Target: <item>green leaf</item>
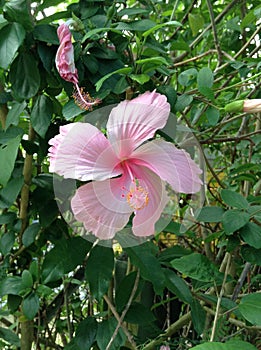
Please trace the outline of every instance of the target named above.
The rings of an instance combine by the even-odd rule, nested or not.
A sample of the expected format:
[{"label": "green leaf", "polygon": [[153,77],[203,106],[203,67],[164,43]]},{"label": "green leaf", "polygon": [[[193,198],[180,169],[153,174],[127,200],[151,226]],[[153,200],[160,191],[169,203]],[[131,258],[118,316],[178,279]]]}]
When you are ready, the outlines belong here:
[{"label": "green leaf", "polygon": [[122,312],[128,301],[132,292],[132,291],[135,281],[137,274],[137,272],[132,272],[123,278],[116,290],[115,298],[115,302],[117,309],[118,312]]},{"label": "green leaf", "polygon": [[199,70],[197,78],[197,82],[199,87],[206,87],[210,88],[213,86],[214,78],[213,74],[211,69],[207,67],[203,67],[203,68]]},{"label": "green leaf", "polygon": [[[5,340],[9,344],[18,348],[20,348],[20,340],[17,334],[16,334],[12,331],[11,330],[6,328],[0,327],[0,338]],[[3,349],[5,348],[4,346]]]},{"label": "green leaf", "polygon": [[6,2],[3,9],[6,18],[11,22],[17,22],[21,24],[26,28],[24,29],[31,30],[33,27],[33,17],[30,12],[30,3],[26,0],[11,0],[7,2]]},{"label": "green leaf", "polygon": [[239,232],[241,237],[244,241],[245,242],[251,246],[257,249],[260,249],[261,247],[261,227],[258,225],[252,222],[249,222],[241,228]]},{"label": "green leaf", "polygon": [[178,79],[179,84],[186,87],[190,86],[191,84],[195,82],[198,72],[195,68],[191,68],[189,69],[184,71],[179,74]]},{"label": "green leaf", "polygon": [[171,266],[176,269],[183,274],[194,279],[199,281],[208,282],[216,280],[222,280],[223,276],[218,270],[217,266],[210,262],[207,257],[201,254],[197,253],[193,253],[182,257],[178,259],[171,260]]},{"label": "green leaf", "polygon": [[193,325],[196,331],[200,336],[204,330],[206,317],[206,313],[202,306],[200,304],[198,300],[194,299],[193,298],[191,305],[191,313]]},{"label": "green leaf", "polygon": [[112,276],[114,265],[114,258],[113,249],[101,246],[95,246],[91,251],[87,261],[85,273],[86,278],[90,285],[91,295],[98,300],[102,299],[103,295],[108,291],[109,286]]},{"label": "green leaf", "polygon": [[10,81],[12,85],[12,89],[17,96],[22,99],[28,99],[36,95],[40,86],[40,76],[38,67],[37,63],[32,55],[26,52],[21,52],[12,64],[10,70]]},{"label": "green leaf", "polygon": [[167,21],[169,22],[162,23],[155,26],[144,32],[142,35],[143,36],[146,38],[148,36],[152,33],[158,30],[159,29],[170,26],[182,26],[182,24],[180,22],[176,21]]},{"label": "green leaf", "polygon": [[192,35],[195,36],[196,36],[199,32],[202,28],[203,30],[204,22],[204,18],[200,15],[202,14],[195,14],[189,13],[188,17],[189,23],[190,29],[191,27]]},{"label": "green leaf", "polygon": [[39,96],[38,96],[32,110],[31,115],[31,122],[34,129],[43,139],[44,137],[50,124],[53,112],[53,104],[49,97],[45,95],[41,95]]},{"label": "green leaf", "polygon": [[78,345],[80,349],[89,350],[95,340],[98,327],[98,325],[95,319],[91,317],[88,317],[88,318],[81,322],[80,323],[77,328],[75,336],[75,341],[77,345]]},{"label": "green leaf", "polygon": [[137,82],[142,85],[150,80],[150,76],[146,74],[130,74],[129,77],[133,80]]},{"label": "green leaf", "polygon": [[12,139],[5,145],[0,146],[0,164],[2,165],[0,175],[0,183],[4,186],[6,186],[10,178],[13,171],[16,158],[18,150],[20,143],[21,137],[20,135]]},{"label": "green leaf", "polygon": [[21,290],[22,290],[22,278],[18,276],[9,276],[7,277],[1,281],[0,286],[0,296],[9,295],[7,294],[19,295]]},{"label": "green leaf", "polygon": [[239,193],[232,191],[233,190],[222,189],[221,192],[221,197],[224,202],[229,206],[234,207],[240,209],[247,209],[249,206],[249,204],[245,197],[244,197]]},{"label": "green leaf", "polygon": [[124,319],[126,322],[140,325],[149,324],[155,321],[155,317],[152,311],[144,305],[140,303],[134,302],[130,307]]},{"label": "green leaf", "polygon": [[153,57],[137,60],[134,62],[137,64],[141,64],[141,65],[149,63],[152,63],[156,65],[167,65],[169,64],[164,57],[156,56],[157,57]]},{"label": "green leaf", "polygon": [[[114,318],[110,318],[98,324],[98,330],[96,338],[99,349],[106,349],[106,347],[110,341],[113,334],[117,326],[118,321]],[[113,342],[111,348],[110,346],[110,350],[119,350],[124,343],[125,343],[126,337],[121,328],[120,328],[118,333]]]},{"label": "green leaf", "polygon": [[24,288],[31,288],[33,285],[33,279],[31,274],[29,270],[24,270],[22,273],[22,284]]},{"label": "green leaf", "polygon": [[26,297],[24,299],[22,303],[22,310],[24,314],[28,320],[33,320],[33,319],[36,315],[39,309],[40,305],[39,298],[37,294],[33,292]]},{"label": "green leaf", "polygon": [[25,101],[21,102],[18,102],[14,101],[11,106],[9,110],[7,115],[5,129],[9,129],[7,128],[11,125],[18,125],[20,118],[20,116],[24,110],[26,106],[27,105]]},{"label": "green leaf", "polygon": [[191,95],[183,94],[179,96],[178,95],[177,100],[175,106],[175,110],[178,111],[182,111],[188,106],[192,103],[193,99],[193,97]]},{"label": "green leaf", "polygon": [[18,49],[21,45],[22,44],[26,34],[24,28],[18,23],[11,23],[6,26],[0,30],[0,65],[3,69],[7,69],[13,60]]},{"label": "green leaf", "polygon": [[5,255],[9,253],[13,247],[15,240],[15,236],[13,232],[7,232],[3,234],[0,239],[0,250],[3,255]]},{"label": "green leaf", "polygon": [[196,217],[197,221],[202,222],[220,222],[222,219],[224,212],[223,208],[214,206],[210,207],[211,206],[206,206],[201,209],[197,210],[195,217]]},{"label": "green leaf", "polygon": [[96,82],[95,87],[96,85],[96,90],[99,91],[105,81],[112,76],[116,74],[122,74],[126,75],[132,71],[132,68],[130,67],[123,67],[125,68],[116,69],[118,70],[109,73],[104,76]]},{"label": "green leaf", "polygon": [[166,287],[173,293],[181,300],[187,303],[191,304],[193,300],[193,298],[191,292],[189,288],[182,278],[179,277],[174,271],[169,269],[165,269],[164,274],[165,274],[166,282]]},{"label": "green leaf", "polygon": [[239,305],[239,309],[243,317],[248,321],[254,325],[261,326],[261,293],[254,293],[244,296],[241,300]]},{"label": "green leaf", "polygon": [[245,260],[255,265],[261,266],[261,249],[256,249],[252,247],[247,245],[243,245],[241,248],[241,254],[244,260]]},{"label": "green leaf", "polygon": [[153,253],[151,243],[146,243],[141,245],[129,248],[124,249],[130,258],[132,263],[140,269],[141,276],[146,280],[152,282],[154,289],[157,294],[161,294],[164,288],[165,282],[164,278],[163,271],[159,262]]},{"label": "green leaf", "polygon": [[32,224],[26,228],[23,234],[22,238],[22,242],[26,248],[27,247],[30,246],[34,241],[41,228],[41,225],[38,223],[34,223]]},{"label": "green leaf", "polygon": [[213,126],[215,126],[218,122],[220,115],[220,111],[216,108],[211,106],[207,108],[206,112],[206,116],[210,125]]},{"label": "green leaf", "polygon": [[0,191],[0,207],[1,209],[10,207],[15,201],[24,183],[24,177],[21,177],[17,178],[11,178],[8,182],[6,186],[1,190]]},{"label": "green leaf", "polygon": [[71,99],[63,106],[62,113],[64,117],[66,120],[70,120],[79,115],[83,113],[83,111],[80,107],[76,105],[73,99]]},{"label": "green leaf", "polygon": [[49,43],[56,45],[59,45],[59,40],[57,34],[56,28],[52,25],[46,24],[43,24],[35,26],[33,33],[34,38],[37,40]]},{"label": "green leaf", "polygon": [[257,350],[256,347],[255,347],[249,343],[243,341],[237,340],[233,340],[226,343],[212,342],[204,343],[191,348],[191,350]]},{"label": "green leaf", "polygon": [[44,284],[54,281],[58,280],[64,276],[64,274],[68,273],[77,267],[77,266],[82,264],[85,257],[90,248],[90,243],[86,240],[80,237],[74,237],[69,239],[61,239],[56,243],[55,247],[46,254],[42,267],[42,278]]},{"label": "green leaf", "polygon": [[234,209],[226,211],[223,215],[222,220],[222,221],[225,233],[229,235],[232,234],[241,228],[246,224],[249,222],[250,216],[248,213],[235,209]]}]

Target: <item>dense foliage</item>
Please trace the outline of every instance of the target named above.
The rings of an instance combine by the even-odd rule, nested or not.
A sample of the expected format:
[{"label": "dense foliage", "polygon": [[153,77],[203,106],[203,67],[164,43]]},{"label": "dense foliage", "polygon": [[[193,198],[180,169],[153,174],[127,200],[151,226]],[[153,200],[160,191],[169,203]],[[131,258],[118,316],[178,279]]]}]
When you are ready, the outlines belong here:
[{"label": "dense foliage", "polygon": [[[59,1],[0,0],[0,170],[0,349],[54,349],[77,350],[160,349],[164,345],[172,349],[225,350],[252,350],[261,348],[261,305],[260,282],[261,248],[261,166],[260,162],[261,142],[260,113],[228,112],[224,106],[236,100],[260,98],[260,22],[261,8],[259,0],[182,0],[173,0]],[[128,247],[94,245],[73,231],[65,218],[60,215],[53,188],[53,174],[48,172],[48,140],[58,133],[59,126],[84,118],[104,128],[104,120],[92,120],[89,113],[79,108],[71,97],[73,85],[60,77],[55,66],[55,57],[59,43],[56,31],[58,24],[72,18],[76,21],[73,30],[75,63],[78,69],[80,84],[93,96],[103,101],[95,110],[132,98],[143,92],[156,90],[166,95],[179,124],[190,128],[201,150],[198,161],[205,170],[205,186],[194,204],[198,206],[193,222],[182,226],[182,218],[194,199],[183,195],[171,222],[151,240],[140,245]],[[168,133],[159,135],[175,143],[175,138],[169,126]]]}]

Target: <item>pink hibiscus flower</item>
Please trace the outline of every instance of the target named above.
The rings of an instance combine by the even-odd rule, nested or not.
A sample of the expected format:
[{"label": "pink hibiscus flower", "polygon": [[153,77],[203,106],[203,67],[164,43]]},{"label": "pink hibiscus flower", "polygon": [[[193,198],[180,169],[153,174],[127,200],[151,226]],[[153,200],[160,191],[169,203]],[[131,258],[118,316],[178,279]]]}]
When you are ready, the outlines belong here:
[{"label": "pink hibiscus flower", "polygon": [[57,33],[60,43],[59,47],[57,51],[55,61],[57,69],[61,77],[65,80],[74,84],[75,90],[73,96],[75,101],[77,105],[83,109],[88,110],[92,110],[93,107],[101,102],[99,99],[93,99],[88,93],[84,92],[83,88],[79,88],[78,72],[75,66],[74,57],[74,51],[72,43],[72,37],[67,23],[58,26]]},{"label": "pink hibiscus flower", "polygon": [[65,177],[89,182],[83,185],[77,189],[71,201],[72,210],[76,219],[84,224],[86,230],[101,239],[112,239],[116,233],[124,228],[128,222],[131,214],[134,213],[132,224],[133,235],[141,237],[154,235],[155,225],[168,201],[166,182],[172,187],[175,192],[190,193],[198,192],[202,183],[200,179],[201,170],[185,151],[177,148],[172,144],[161,139],[150,140],[155,134],[156,130],[164,127],[169,116],[170,108],[165,96],[155,92],[145,93],[130,101],[123,101],[111,111],[107,124],[107,137],[94,126],[88,123],[78,123],[66,125],[60,128],[60,134],[51,139],[49,152],[50,160],[50,170]]}]

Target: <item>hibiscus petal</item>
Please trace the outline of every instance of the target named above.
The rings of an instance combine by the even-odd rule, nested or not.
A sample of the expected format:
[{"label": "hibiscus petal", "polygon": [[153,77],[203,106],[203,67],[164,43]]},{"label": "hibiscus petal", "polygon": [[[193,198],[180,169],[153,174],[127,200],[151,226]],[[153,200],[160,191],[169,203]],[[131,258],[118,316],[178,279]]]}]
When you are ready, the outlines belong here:
[{"label": "hibiscus petal", "polygon": [[58,174],[68,178],[76,179],[84,181],[95,180],[104,180],[121,174],[121,168],[118,166],[119,162],[109,142],[103,134],[94,126],[88,123],[75,123],[70,126],[64,126],[60,128],[60,134],[51,139],[48,143],[53,146],[49,149],[50,162],[51,164],[50,169]]},{"label": "hibiscus petal", "polygon": [[102,240],[113,238],[116,233],[125,227],[129,219],[132,210],[125,200],[122,196],[122,188],[125,182],[123,177],[114,179],[96,182],[92,182],[79,187],[71,201],[72,210],[76,219],[84,224],[85,229],[97,237]]},{"label": "hibiscus petal", "polygon": [[195,193],[199,191],[202,184],[202,182],[199,175],[203,172],[202,171],[186,151],[177,148],[171,143],[161,140],[153,140],[141,146],[136,150],[133,153],[131,157],[133,162],[147,167],[153,171],[163,180],[167,181],[176,192],[181,193]]},{"label": "hibiscus petal", "polygon": [[156,131],[164,127],[168,118],[170,110],[170,106],[165,96],[154,91],[152,92],[147,92],[130,101],[122,101],[117,107],[113,108],[110,114],[107,125],[107,131],[108,137],[116,153],[120,159],[127,158],[132,152],[136,148],[146,140],[153,137]]},{"label": "hibiscus petal", "polygon": [[135,211],[135,216],[133,219],[133,231],[134,235],[139,237],[150,236],[155,233],[155,223],[159,220],[162,213],[168,201],[168,197],[165,188],[165,183],[156,174],[145,167],[135,165],[131,163],[131,167],[133,172],[138,179],[142,179],[142,182],[145,183],[148,190],[148,204],[144,208]]}]

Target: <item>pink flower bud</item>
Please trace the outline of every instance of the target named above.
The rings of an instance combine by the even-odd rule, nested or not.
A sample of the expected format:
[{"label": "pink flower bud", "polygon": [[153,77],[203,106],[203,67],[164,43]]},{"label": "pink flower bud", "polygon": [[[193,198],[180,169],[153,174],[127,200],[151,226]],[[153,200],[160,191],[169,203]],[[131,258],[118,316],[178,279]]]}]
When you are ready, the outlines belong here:
[{"label": "pink flower bud", "polygon": [[244,112],[250,113],[254,113],[261,112],[261,99],[254,99],[250,100],[244,100],[243,109]]},{"label": "pink flower bud", "polygon": [[58,37],[60,42],[60,45],[57,52],[55,60],[57,69],[61,77],[65,80],[74,84],[78,84],[78,73],[74,61],[74,49],[73,49],[71,33],[67,24],[65,23],[58,27],[57,32]]}]

